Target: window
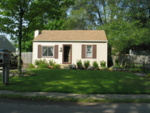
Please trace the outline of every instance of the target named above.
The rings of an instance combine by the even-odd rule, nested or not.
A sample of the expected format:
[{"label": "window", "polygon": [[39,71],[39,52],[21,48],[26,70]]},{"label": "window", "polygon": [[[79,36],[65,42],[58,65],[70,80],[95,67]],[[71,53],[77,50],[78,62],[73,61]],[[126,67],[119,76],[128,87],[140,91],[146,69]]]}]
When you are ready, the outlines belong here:
[{"label": "window", "polygon": [[93,50],[91,45],[87,45],[86,48],[86,57],[92,57],[93,55],[92,50]]},{"label": "window", "polygon": [[91,58],[96,59],[97,55],[97,45],[82,45],[82,49],[81,53],[82,51],[81,55],[83,55],[80,57],[85,58]]},{"label": "window", "polygon": [[42,55],[44,56],[48,56],[53,57],[54,55],[54,47],[43,47],[43,51]]}]

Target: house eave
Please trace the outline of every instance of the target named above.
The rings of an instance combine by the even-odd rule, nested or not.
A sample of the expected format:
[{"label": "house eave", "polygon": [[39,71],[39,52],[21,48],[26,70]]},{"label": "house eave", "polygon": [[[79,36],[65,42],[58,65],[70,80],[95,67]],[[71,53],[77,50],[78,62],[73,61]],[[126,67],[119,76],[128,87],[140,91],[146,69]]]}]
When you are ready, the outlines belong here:
[{"label": "house eave", "polygon": [[53,40],[49,41],[49,40],[46,41],[42,40],[44,41],[39,40],[35,40],[32,42],[63,42],[76,43],[107,43],[109,41],[107,40],[86,40],[88,41],[84,40],[75,40],[67,41],[69,40],[59,41],[54,40],[52,41]]}]

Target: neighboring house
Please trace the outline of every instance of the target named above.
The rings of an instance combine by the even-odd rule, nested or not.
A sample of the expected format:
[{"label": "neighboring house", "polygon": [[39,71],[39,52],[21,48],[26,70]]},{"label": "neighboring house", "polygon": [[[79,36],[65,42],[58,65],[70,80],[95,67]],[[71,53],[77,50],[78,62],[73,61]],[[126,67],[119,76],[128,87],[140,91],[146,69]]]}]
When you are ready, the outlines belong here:
[{"label": "neighboring house", "polygon": [[12,44],[4,35],[0,35],[0,49],[6,49],[13,52],[16,52],[16,49]]},{"label": "neighboring house", "polygon": [[107,65],[107,51],[108,41],[104,30],[43,30],[41,33],[37,30],[36,30],[34,35],[33,46],[33,54],[32,63],[34,63],[36,59],[37,60],[42,59],[46,59],[47,61],[52,60],[56,62],[58,64],[76,64],[77,60],[82,60],[83,63],[85,60],[89,60],[92,65],[93,60],[94,61],[97,61],[99,65],[100,63],[100,61],[105,61]]}]

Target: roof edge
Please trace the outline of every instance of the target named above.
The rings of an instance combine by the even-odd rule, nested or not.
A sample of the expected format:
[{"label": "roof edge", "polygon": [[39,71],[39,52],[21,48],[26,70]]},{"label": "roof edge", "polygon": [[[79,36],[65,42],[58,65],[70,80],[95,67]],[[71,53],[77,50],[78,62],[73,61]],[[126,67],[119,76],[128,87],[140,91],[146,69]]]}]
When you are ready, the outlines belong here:
[{"label": "roof edge", "polygon": [[50,41],[44,40],[46,41],[40,41],[36,40],[34,41],[33,39],[33,42],[77,42],[75,43],[79,42],[83,42],[92,43],[97,43],[95,42],[99,43],[103,43],[101,42],[105,43],[109,41],[107,40],[92,40],[88,41],[90,40],[86,41],[85,40],[81,41],[81,40],[76,41],[78,40],[72,41]]}]

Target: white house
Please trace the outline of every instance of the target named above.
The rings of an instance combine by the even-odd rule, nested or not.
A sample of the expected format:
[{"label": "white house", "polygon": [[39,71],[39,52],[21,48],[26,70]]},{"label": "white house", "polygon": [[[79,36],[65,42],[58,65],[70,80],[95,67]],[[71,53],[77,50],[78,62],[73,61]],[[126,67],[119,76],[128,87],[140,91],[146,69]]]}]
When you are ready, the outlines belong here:
[{"label": "white house", "polygon": [[101,61],[105,61],[107,65],[107,55],[108,51],[107,49],[108,45],[108,41],[104,30],[44,30],[41,32],[38,31],[40,30],[36,30],[34,35],[33,46],[33,54],[32,63],[39,59],[46,59],[47,61],[52,60],[59,64],[63,65],[64,64],[76,64],[77,60],[80,60],[84,62],[85,60],[89,60],[92,65],[93,60],[94,61],[97,61],[99,65],[100,60]]}]

